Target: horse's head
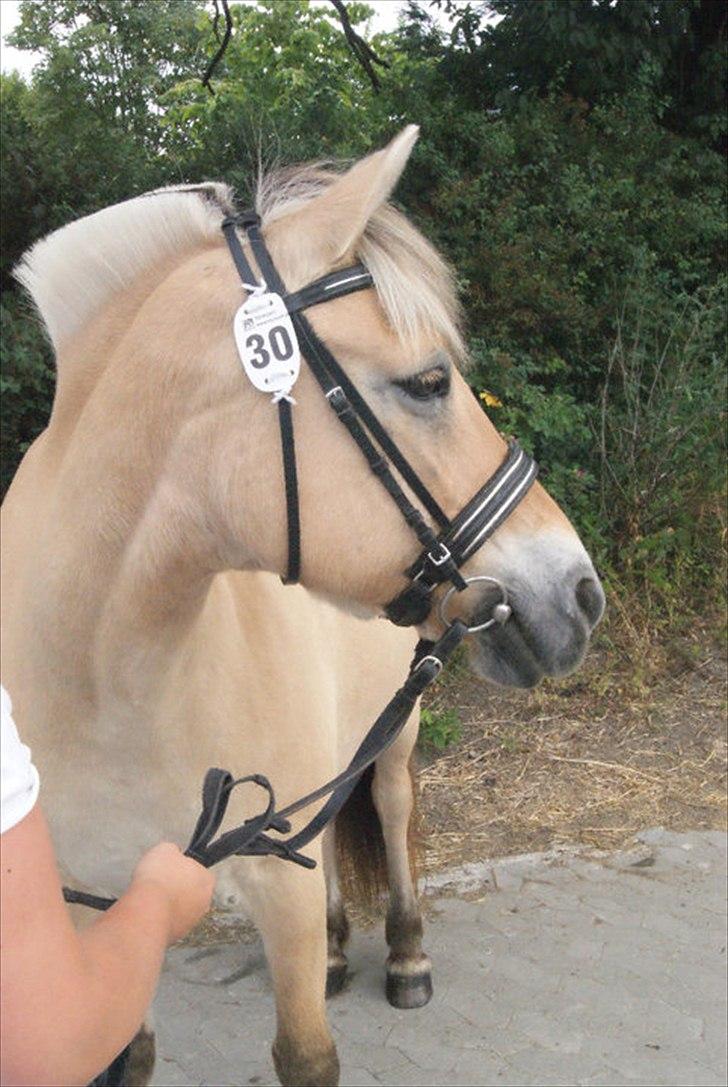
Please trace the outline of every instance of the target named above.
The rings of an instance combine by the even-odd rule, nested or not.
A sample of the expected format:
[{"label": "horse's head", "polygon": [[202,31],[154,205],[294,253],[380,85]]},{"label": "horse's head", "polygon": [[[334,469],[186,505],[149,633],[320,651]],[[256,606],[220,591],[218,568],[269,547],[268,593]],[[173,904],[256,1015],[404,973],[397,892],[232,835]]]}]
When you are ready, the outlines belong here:
[{"label": "horse's head", "polygon": [[[175,563],[180,572],[243,568],[285,572],[287,559],[286,507],[277,411],[243,374],[233,336],[233,317],[245,295],[220,230],[226,196],[224,187],[212,185],[145,197],[73,224],[33,250],[20,274],[36,298],[59,350],[59,383],[52,430],[58,445],[72,429],[85,449],[87,479],[74,484],[79,492],[103,495],[105,539],[126,533],[153,563]],[[464,357],[452,279],[445,264],[414,227],[387,202],[411,152],[418,131],[410,126],[389,145],[340,174],[305,167],[271,177],[258,194],[263,236],[289,292],[360,259],[373,275],[374,287],[317,306],[307,312],[308,319],[449,518],[455,515],[501,464],[507,448],[460,374]],[[302,584],[370,614],[380,614],[406,584],[404,573],[422,547],[330,407],[305,363],[295,387],[294,423],[301,518]],[[508,592],[512,618],[473,637],[475,665],[483,675],[502,683],[529,687],[543,675],[562,675],[577,665],[603,609],[603,593],[588,556],[564,513],[536,483],[492,537],[467,560],[462,573],[498,579]],[[483,580],[449,599],[449,612],[477,626],[494,607],[490,581]],[[419,628],[430,636],[442,632],[436,606]],[[140,532],[141,519],[158,524],[153,532]],[[115,267],[106,245],[117,247]]]},{"label": "horse's head", "polygon": [[[428,243],[387,201],[417,137],[411,126],[385,148],[338,176],[305,169],[273,180],[260,196],[267,245],[289,289],[294,290],[328,272],[360,258],[374,275],[375,288],[321,305],[307,312],[310,322],[449,517],[453,518],[502,462],[507,447],[478,404],[458,368],[464,356],[457,323],[457,306],[449,271]],[[588,556],[564,513],[537,483],[486,544],[465,563],[463,574],[497,579],[506,588],[513,615],[507,623],[486,628],[475,640],[475,665],[485,677],[517,686],[530,686],[544,674],[562,675],[580,663],[590,632],[603,613],[603,593]],[[381,611],[403,586],[403,573],[422,549],[346,430],[339,425],[305,365],[295,389],[294,411],[303,530],[302,581],[311,588]],[[284,571],[286,541],[279,440],[268,436],[263,456],[268,474],[258,474],[257,507],[271,511],[260,529],[258,559],[269,568]],[[499,597],[491,582],[483,579],[448,601],[448,612],[476,625],[487,619]],[[433,635],[442,629],[435,608],[421,629]]]}]

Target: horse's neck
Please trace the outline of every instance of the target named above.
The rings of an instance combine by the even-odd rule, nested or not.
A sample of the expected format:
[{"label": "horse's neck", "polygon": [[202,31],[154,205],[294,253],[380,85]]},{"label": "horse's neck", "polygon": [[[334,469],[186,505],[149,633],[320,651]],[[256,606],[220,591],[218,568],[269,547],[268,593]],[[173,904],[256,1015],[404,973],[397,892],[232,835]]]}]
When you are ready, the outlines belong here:
[{"label": "horse's neck", "polygon": [[61,691],[83,720],[96,731],[99,716],[118,728],[120,716],[143,712],[152,719],[193,633],[213,578],[195,550],[193,529],[180,520],[179,508],[162,484],[144,487],[130,464],[128,474],[115,470],[113,486],[90,454],[71,445],[60,453],[52,433],[32,450],[8,497],[4,533],[6,601],[4,683],[17,685],[29,699],[51,702],[52,691]]}]

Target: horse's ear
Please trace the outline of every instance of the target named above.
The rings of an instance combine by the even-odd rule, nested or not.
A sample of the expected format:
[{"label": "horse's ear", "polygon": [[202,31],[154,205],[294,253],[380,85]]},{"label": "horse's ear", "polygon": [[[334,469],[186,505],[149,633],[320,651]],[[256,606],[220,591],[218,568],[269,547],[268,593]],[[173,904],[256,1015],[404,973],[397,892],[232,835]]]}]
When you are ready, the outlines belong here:
[{"label": "horse's ear", "polygon": [[288,227],[288,238],[293,232],[297,237],[295,246],[287,245],[288,254],[298,266],[294,271],[303,276],[331,266],[351,251],[364,230],[371,215],[388,199],[402,174],[419,133],[418,125],[408,125],[384,148],[362,159],[295,215],[284,220]]}]

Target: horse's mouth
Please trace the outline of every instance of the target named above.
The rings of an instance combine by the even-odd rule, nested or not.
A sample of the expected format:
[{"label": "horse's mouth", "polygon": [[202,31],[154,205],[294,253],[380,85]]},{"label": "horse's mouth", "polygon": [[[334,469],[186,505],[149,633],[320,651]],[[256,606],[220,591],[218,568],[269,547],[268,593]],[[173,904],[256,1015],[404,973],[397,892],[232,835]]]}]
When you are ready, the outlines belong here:
[{"label": "horse's mouth", "polygon": [[544,676],[564,676],[577,668],[583,659],[589,639],[589,631],[586,624],[572,620],[550,623],[536,639],[532,628],[520,621],[516,613],[503,625],[495,625],[476,637],[470,639],[470,662],[475,672],[483,678],[499,685],[527,689],[535,687]]},{"label": "horse's mouth", "polygon": [[492,628],[478,637],[474,637],[469,640],[470,662],[475,672],[482,678],[499,685],[527,689],[535,687],[544,675],[543,669],[521,635],[514,620],[512,618],[505,626],[509,628]]}]

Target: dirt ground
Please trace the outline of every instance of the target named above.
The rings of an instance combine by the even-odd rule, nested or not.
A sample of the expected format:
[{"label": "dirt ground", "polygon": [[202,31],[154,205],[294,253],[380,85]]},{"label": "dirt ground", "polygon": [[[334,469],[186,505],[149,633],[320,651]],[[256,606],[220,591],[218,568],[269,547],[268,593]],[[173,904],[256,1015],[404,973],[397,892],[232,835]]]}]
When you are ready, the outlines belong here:
[{"label": "dirt ground", "polygon": [[601,634],[580,672],[561,681],[548,681],[530,693],[495,688],[471,675],[462,659],[446,674],[427,703],[433,713],[456,708],[462,727],[461,738],[440,754],[425,746],[420,752],[420,805],[425,871],[433,871],[472,860],[541,850],[563,844],[608,848],[624,846],[640,830],[655,825],[677,830],[726,827],[726,661],[714,621],[699,629],[656,645],[634,640],[615,644],[613,631]]}]

